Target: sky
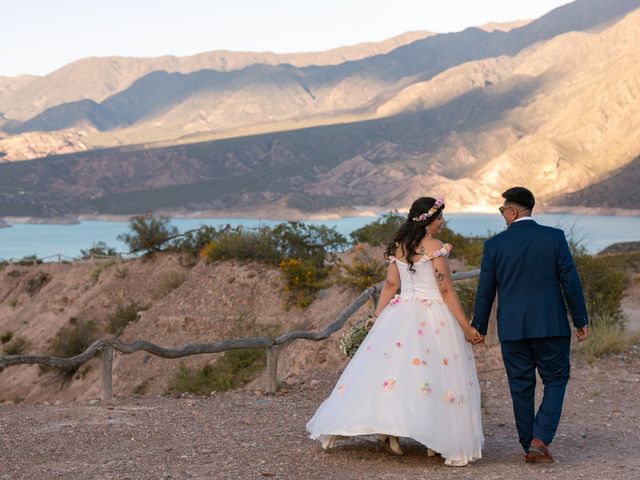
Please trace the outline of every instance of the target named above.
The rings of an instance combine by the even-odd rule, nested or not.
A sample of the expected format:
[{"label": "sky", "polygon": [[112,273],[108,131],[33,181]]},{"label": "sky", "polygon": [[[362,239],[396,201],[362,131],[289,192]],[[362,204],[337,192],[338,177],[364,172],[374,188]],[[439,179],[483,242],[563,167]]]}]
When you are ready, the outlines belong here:
[{"label": "sky", "polygon": [[126,56],[145,57],[167,55],[183,56],[215,50],[293,52],[319,51],[369,41],[381,41],[408,31],[425,30],[441,33],[460,30],[492,21],[500,22],[539,17],[570,0],[178,0],[0,0],[0,76],[14,76],[22,74],[45,75],[73,61],[92,56]]}]

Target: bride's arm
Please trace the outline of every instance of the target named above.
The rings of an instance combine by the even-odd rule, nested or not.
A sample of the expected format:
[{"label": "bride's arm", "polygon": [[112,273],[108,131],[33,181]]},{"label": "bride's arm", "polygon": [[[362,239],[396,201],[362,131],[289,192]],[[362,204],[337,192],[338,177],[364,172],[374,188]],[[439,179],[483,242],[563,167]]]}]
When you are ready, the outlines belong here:
[{"label": "bride's arm", "polygon": [[464,312],[456,291],[454,287],[448,258],[445,256],[441,256],[432,259],[434,274],[440,291],[444,301],[447,306],[456,319],[462,330],[466,340],[472,342],[479,341],[479,335],[476,329],[472,327]]},{"label": "bride's arm", "polygon": [[400,276],[397,264],[393,260],[389,265],[386,279],[378,301],[374,316],[374,319],[386,308],[400,286]]}]

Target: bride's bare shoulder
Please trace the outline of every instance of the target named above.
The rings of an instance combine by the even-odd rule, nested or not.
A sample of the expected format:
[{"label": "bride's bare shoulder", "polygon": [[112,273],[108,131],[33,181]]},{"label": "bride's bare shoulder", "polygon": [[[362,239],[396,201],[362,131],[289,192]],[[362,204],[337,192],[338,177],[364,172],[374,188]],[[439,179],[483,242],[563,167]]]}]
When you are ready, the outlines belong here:
[{"label": "bride's bare shoulder", "polygon": [[425,250],[429,252],[434,251],[439,249],[443,247],[443,242],[440,240],[436,238],[430,237],[425,237],[425,239],[423,239],[422,243],[425,248]]}]

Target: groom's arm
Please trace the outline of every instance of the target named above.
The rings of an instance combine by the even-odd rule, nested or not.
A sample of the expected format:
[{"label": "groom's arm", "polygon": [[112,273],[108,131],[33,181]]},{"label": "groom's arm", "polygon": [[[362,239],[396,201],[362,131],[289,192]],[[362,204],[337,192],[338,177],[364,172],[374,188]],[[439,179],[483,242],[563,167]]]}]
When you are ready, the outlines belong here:
[{"label": "groom's arm", "polygon": [[586,326],[588,323],[588,315],[585,303],[583,291],[577,270],[567,242],[564,234],[561,230],[560,235],[560,242],[558,250],[557,265],[558,278],[562,288],[564,296],[570,311],[574,327],[579,328]]},{"label": "groom's arm", "polygon": [[484,336],[487,332],[490,313],[496,293],[496,272],[495,265],[489,242],[487,241],[484,246],[479,283],[476,293],[474,309],[474,317],[472,322],[472,326],[477,329],[480,334]]}]

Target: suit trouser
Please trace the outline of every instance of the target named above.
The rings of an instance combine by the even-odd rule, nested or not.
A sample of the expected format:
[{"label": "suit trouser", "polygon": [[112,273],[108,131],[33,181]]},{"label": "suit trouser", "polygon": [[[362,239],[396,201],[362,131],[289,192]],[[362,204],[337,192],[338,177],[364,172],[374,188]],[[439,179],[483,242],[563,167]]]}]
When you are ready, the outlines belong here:
[{"label": "suit trouser", "polygon": [[[538,438],[548,445],[553,441],[560,419],[566,387],[570,374],[570,336],[527,339],[501,342],[502,355],[507,374],[519,440],[526,453],[533,438]],[[543,399],[536,414],[534,416],[536,377],[535,372],[536,368],[544,384]]]}]

